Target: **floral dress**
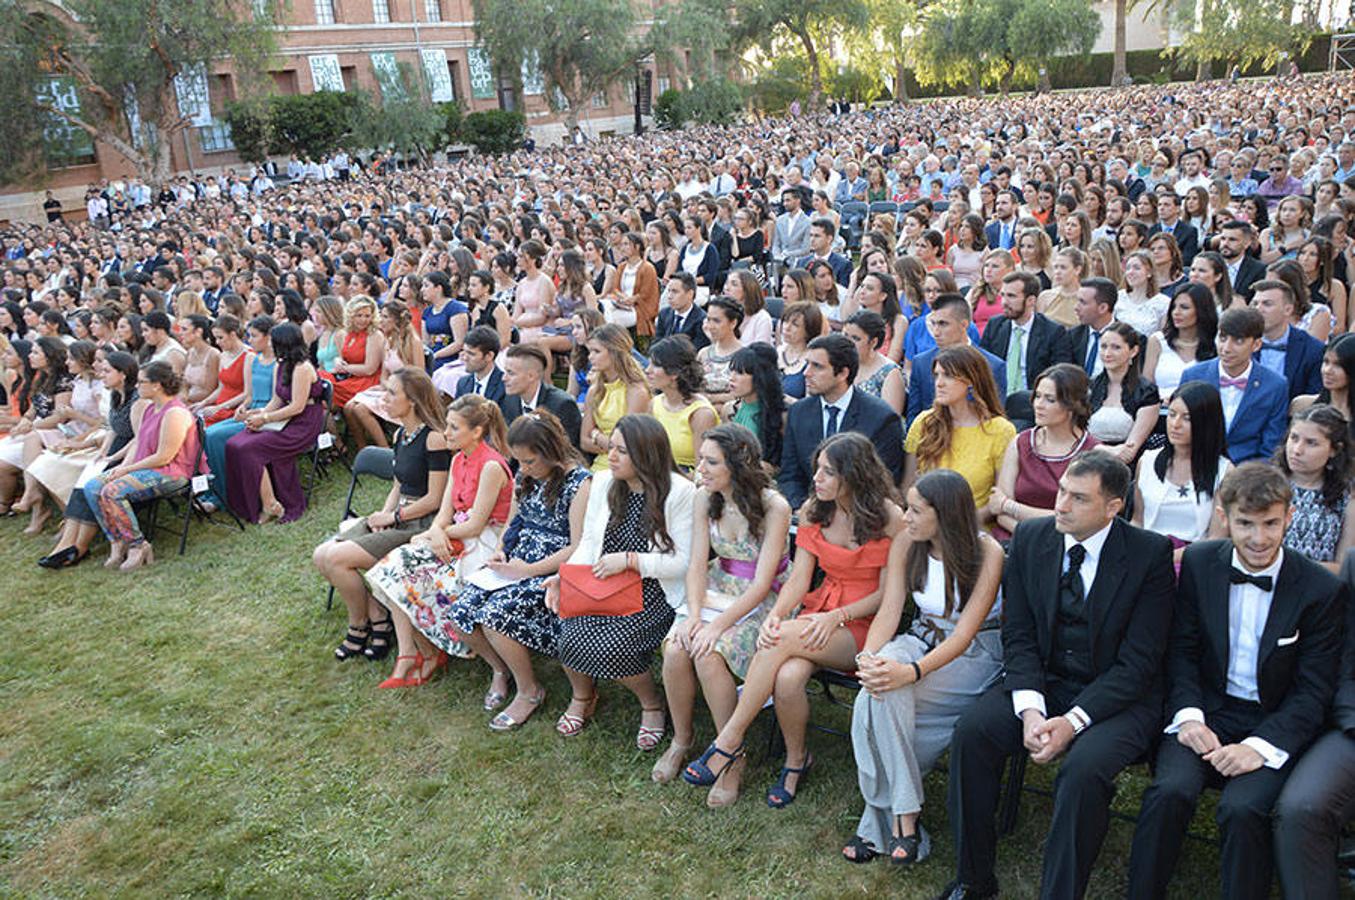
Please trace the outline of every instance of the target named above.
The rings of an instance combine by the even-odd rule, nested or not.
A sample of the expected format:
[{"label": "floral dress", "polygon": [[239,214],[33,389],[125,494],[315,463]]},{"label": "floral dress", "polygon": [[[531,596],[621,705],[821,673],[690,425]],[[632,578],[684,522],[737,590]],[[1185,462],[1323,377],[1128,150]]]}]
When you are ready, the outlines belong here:
[{"label": "floral dress", "polygon": [[1344,495],[1334,508],[1325,503],[1322,488],[1307,488],[1292,484],[1294,510],[1293,519],[1284,539],[1284,547],[1304,554],[1316,562],[1331,562],[1335,560],[1342,533],[1345,513],[1349,495]]},{"label": "floral dress", "polygon": [[[544,605],[546,575],[524,579],[494,591],[487,591],[474,585],[465,585],[449,612],[450,621],[463,633],[469,633],[480,625],[506,636],[529,649],[548,656],[556,656],[560,629],[560,619]],[[554,506],[546,503],[546,482],[540,482],[521,500],[518,513],[505,530],[502,545],[505,558],[536,563],[564,549],[570,542],[569,509],[578,491],[591,475],[584,468],[577,467],[565,477]]]},{"label": "floral dress", "polygon": [[[702,621],[709,622],[736,602],[755,578],[761,542],[751,535],[747,521],[732,503],[727,503],[722,518],[729,518],[735,527],[736,537],[731,540],[722,534],[721,521],[712,520],[709,524],[710,547],[716,557],[710,561],[705,601],[701,611]],[[789,557],[783,557],[770,591],[764,600],[723,633],[714,645],[714,652],[721,656],[735,677],[744,678],[754,654],[760,626],[773,605],[789,564]],[[679,629],[684,628],[689,617],[688,609],[678,609],[674,624],[666,640],[672,639]]]}]

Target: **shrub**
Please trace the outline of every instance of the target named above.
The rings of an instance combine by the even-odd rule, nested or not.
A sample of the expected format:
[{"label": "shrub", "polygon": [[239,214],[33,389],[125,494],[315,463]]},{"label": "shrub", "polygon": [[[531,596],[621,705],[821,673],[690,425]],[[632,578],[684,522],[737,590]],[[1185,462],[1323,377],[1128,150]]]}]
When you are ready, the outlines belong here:
[{"label": "shrub", "polygon": [[494,154],[510,152],[519,148],[525,139],[526,133],[525,117],[520,111],[490,110],[470,113],[462,121],[461,138],[472,145],[481,153]]},{"label": "shrub", "polygon": [[681,94],[677,89],[670,88],[659,95],[655,100],[653,106],[655,123],[657,127],[663,130],[672,130],[682,127],[682,112],[680,108]]}]

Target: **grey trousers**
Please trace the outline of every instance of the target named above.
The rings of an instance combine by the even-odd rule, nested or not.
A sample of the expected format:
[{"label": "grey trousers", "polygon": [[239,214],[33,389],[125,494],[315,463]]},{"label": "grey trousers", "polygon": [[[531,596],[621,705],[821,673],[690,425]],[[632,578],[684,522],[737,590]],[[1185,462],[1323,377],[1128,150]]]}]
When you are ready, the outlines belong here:
[{"label": "grey trousers", "polygon": [[1298,759],[1276,802],[1274,827],[1276,863],[1283,896],[1289,900],[1335,900],[1339,895],[1339,881],[1336,860],[1342,828],[1355,814],[1355,740],[1340,731],[1328,731]]},{"label": "grey trousers", "polygon": [[[923,779],[949,745],[956,721],[998,678],[1003,667],[1000,631],[980,631],[966,652],[940,669],[926,675],[922,681],[875,697],[863,689],[857,697],[850,728],[860,787],[865,806],[856,834],[882,853],[888,846],[894,816],[920,812],[924,800]],[[921,659],[928,651],[927,643],[913,634],[900,635],[880,649],[879,656],[905,663]]]}]

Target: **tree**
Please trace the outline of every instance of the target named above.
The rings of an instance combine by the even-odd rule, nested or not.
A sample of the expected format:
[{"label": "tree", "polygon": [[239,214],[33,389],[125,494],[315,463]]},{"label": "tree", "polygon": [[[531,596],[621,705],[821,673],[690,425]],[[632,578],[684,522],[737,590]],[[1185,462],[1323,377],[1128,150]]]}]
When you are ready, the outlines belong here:
[{"label": "tree", "polygon": [[564,113],[567,130],[577,127],[579,111],[585,108],[593,95],[606,91],[621,78],[631,76],[637,63],[652,52],[653,46],[649,33],[641,33],[635,0],[474,0],[477,35],[485,46],[495,70],[518,80],[524,68],[538,68],[544,80],[545,94],[552,107]]},{"label": "tree", "polygon": [[1029,76],[1029,68],[1036,68],[1040,90],[1049,90],[1048,66],[1054,57],[1065,55],[1085,56],[1090,52],[1101,30],[1100,17],[1086,0],[1023,0],[1016,7],[1009,21],[1006,36],[1009,61],[1014,61],[1013,70],[1024,67],[1024,74]]},{"label": "tree", "polygon": [[519,111],[489,110],[473,112],[467,115],[462,124],[462,132],[466,141],[476,147],[479,152],[487,154],[497,154],[511,152],[520,148],[526,136],[525,116]]},{"label": "tree", "polygon": [[1312,31],[1302,25],[1292,24],[1293,4],[1287,0],[1197,0],[1178,2],[1167,12],[1186,32],[1181,45],[1166,52],[1197,64],[1197,77],[1207,75],[1211,63],[1217,61],[1235,62],[1244,68],[1259,61],[1267,68],[1276,65],[1285,54],[1301,55],[1312,41]]},{"label": "tree", "polygon": [[0,132],[0,180],[11,181],[41,176],[46,166],[44,138],[65,131],[102,143],[124,157],[148,184],[161,185],[171,177],[171,146],[175,137],[193,124],[191,114],[200,104],[181,109],[181,96],[205,91],[207,67],[221,57],[231,58],[243,93],[249,93],[254,73],[262,73],[276,43],[270,16],[250,17],[252,5],[223,0],[64,0],[60,5],[39,0],[0,0],[0,112],[8,126]]},{"label": "tree", "polygon": [[736,0],[732,27],[736,39],[753,39],[760,42],[769,56],[775,56],[775,44],[778,39],[786,39],[801,48],[808,64],[810,83],[808,105],[811,110],[821,107],[824,86],[819,49],[820,42],[834,36],[862,30],[869,24],[869,15],[865,0]]},{"label": "tree", "polygon": [[375,98],[362,95],[354,108],[350,142],[354,147],[417,155],[425,163],[430,154],[447,144],[449,116],[446,111],[430,103],[422,86],[422,80],[415,77],[408,63],[398,63],[393,70],[378,69],[374,62],[373,75],[380,88],[380,96]]}]

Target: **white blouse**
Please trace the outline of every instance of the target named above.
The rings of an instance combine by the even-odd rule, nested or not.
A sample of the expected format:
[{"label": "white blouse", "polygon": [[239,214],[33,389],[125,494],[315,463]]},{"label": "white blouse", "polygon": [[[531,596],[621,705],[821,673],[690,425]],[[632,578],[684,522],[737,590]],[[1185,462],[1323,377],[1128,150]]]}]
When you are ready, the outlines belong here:
[{"label": "white blouse", "polygon": [[[1161,454],[1174,452],[1172,446],[1168,446],[1143,453],[1139,468],[1138,485],[1143,501],[1143,523],[1147,530],[1189,542],[1201,540],[1207,536],[1211,524],[1214,508],[1214,496],[1197,496],[1193,484],[1180,486],[1158,477],[1154,464]],[[1221,457],[1214,485],[1215,492],[1232,465],[1226,459]]]}]

